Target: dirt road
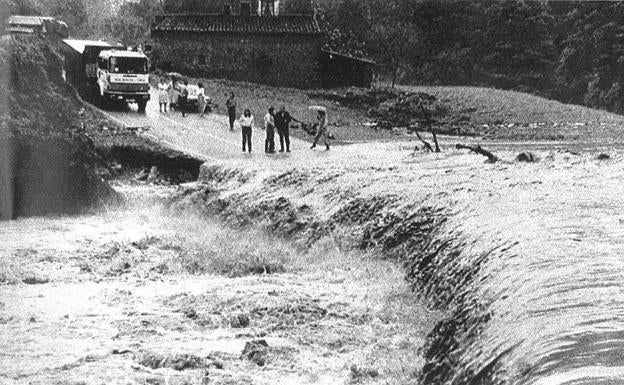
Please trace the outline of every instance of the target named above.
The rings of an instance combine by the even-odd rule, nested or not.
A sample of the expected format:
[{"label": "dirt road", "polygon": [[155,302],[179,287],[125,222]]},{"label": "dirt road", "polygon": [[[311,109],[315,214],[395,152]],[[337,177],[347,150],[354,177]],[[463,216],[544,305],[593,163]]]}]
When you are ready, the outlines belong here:
[{"label": "dirt road", "polygon": [[[422,145],[415,137],[405,137],[399,141],[371,143],[359,143],[365,146],[341,146],[327,152],[320,146],[314,151],[309,149],[310,143],[292,136],[293,130],[291,128],[291,153],[279,153],[268,156],[264,153],[265,131],[259,127],[254,130],[252,138],[254,152],[250,155],[242,153],[240,128],[229,131],[228,118],[218,110],[201,118],[195,113],[182,117],[180,113],[175,111],[164,115],[158,111],[157,97],[154,93],[145,114],[141,114],[136,111],[136,106],[118,111],[101,111],[107,116],[119,124],[128,127],[140,127],[146,129],[145,136],[162,144],[167,147],[184,152],[207,161],[238,160],[245,162],[269,161],[278,167],[302,163],[310,163],[330,161],[334,163],[350,163],[364,160],[379,161],[379,150],[384,152],[384,163],[399,161],[395,149],[399,148],[406,149]],[[624,142],[603,141],[598,137],[590,137],[574,141],[530,141],[486,140],[476,137],[460,137],[439,135],[439,141],[444,150],[452,149],[456,143],[471,144],[479,144],[490,150],[507,152],[568,150],[574,152],[581,151],[597,153],[624,149]],[[256,117],[256,124],[260,125],[265,114]],[[276,149],[279,149],[279,140],[276,134]],[[330,117],[330,121],[336,117]]]},{"label": "dirt road", "polygon": [[[145,114],[140,114],[134,109],[119,111],[105,111],[104,113],[117,122],[126,126],[149,128],[147,136],[175,149],[203,157],[208,160],[220,160],[245,157],[253,159],[265,157],[264,148],[266,132],[261,128],[265,111],[255,116],[256,127],[253,131],[252,138],[252,154],[243,154],[240,128],[230,131],[227,116],[216,113],[209,113],[201,119],[197,113],[192,113],[183,118],[180,112],[174,111],[166,114],[158,112],[157,95],[152,95],[152,99],[148,104]],[[309,144],[291,136],[291,148],[292,152],[310,148]],[[279,136],[275,134],[276,151],[279,151]],[[270,156],[286,158],[291,154],[278,154]]]}]

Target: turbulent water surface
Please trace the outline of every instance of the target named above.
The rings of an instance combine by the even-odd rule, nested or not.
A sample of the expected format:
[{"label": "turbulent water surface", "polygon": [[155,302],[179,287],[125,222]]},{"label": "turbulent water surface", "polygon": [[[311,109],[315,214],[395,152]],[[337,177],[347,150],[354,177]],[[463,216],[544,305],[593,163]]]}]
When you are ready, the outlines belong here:
[{"label": "turbulent water surface", "polygon": [[623,165],[615,160],[605,165],[593,160],[564,158],[565,162],[547,158],[542,165],[512,170],[518,174],[481,172],[471,179],[484,179],[483,186],[470,193],[470,204],[459,191],[455,201],[460,205],[449,221],[436,232],[434,246],[426,245],[425,253],[434,249],[437,257],[424,268],[434,271],[432,280],[423,279],[422,271],[413,273],[413,281],[431,295],[442,289],[452,291],[452,297],[436,301],[451,311],[448,319],[439,325],[432,334],[432,344],[445,351],[436,351],[431,345],[428,353],[431,363],[423,372],[425,381],[449,383],[559,384],[624,384],[624,246],[624,215],[621,210],[624,205]]}]

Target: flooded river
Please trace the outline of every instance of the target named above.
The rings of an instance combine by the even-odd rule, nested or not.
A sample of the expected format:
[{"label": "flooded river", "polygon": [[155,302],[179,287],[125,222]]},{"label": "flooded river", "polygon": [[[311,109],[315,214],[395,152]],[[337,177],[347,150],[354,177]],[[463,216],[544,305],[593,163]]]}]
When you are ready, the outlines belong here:
[{"label": "flooded river", "polygon": [[[466,383],[543,385],[548,384],[624,384],[624,203],[624,167],[617,156],[606,162],[597,161],[595,154],[574,155],[542,154],[542,165],[498,166],[489,170],[462,169],[454,178],[450,219],[433,234],[436,239],[411,257],[420,263],[411,278],[417,289],[423,290],[437,306],[449,311],[447,318],[431,333],[428,352],[430,363],[423,372],[423,383],[462,384]],[[422,265],[423,256],[436,254],[432,261]],[[442,291],[451,295],[437,296]]]}]

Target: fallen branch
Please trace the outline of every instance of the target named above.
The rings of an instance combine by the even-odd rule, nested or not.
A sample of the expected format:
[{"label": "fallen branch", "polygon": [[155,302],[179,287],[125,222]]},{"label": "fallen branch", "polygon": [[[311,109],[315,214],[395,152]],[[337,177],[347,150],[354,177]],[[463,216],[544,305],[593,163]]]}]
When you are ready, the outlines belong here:
[{"label": "fallen branch", "polygon": [[494,163],[500,160],[498,157],[491,152],[484,149],[479,145],[473,146],[466,145],[460,144],[456,144],[456,149],[467,149],[477,154],[482,155],[487,157],[489,163]]}]

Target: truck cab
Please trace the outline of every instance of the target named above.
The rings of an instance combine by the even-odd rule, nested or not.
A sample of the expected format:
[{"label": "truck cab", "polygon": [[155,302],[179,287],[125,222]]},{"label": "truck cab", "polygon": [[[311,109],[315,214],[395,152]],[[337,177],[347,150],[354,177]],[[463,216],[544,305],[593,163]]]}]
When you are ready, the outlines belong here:
[{"label": "truck cab", "polygon": [[134,102],[138,104],[139,111],[143,112],[150,97],[149,88],[148,59],[144,54],[139,52],[112,49],[100,51],[97,61],[97,83],[102,101],[113,101]]}]

